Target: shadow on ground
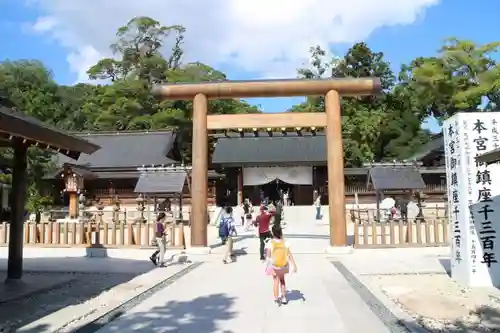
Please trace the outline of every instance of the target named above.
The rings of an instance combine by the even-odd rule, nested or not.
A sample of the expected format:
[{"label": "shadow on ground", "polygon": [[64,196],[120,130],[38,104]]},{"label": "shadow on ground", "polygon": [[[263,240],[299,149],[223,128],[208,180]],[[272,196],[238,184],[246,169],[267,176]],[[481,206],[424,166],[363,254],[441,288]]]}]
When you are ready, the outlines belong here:
[{"label": "shadow on ground", "polygon": [[451,277],[451,263],[450,259],[442,258],[441,259],[440,257],[439,262],[447,274]]},{"label": "shadow on ground", "polygon": [[103,322],[97,322],[87,325],[75,333],[93,333],[100,329],[99,333],[122,332],[158,332],[207,333],[217,332],[224,333],[236,333],[242,329],[237,327],[228,329],[224,322],[236,317],[236,312],[231,310],[232,307],[235,302],[235,298],[229,297],[225,294],[213,294],[211,295],[199,297],[189,301],[170,301],[161,306],[154,307],[150,312],[119,313],[114,315],[115,320],[109,323]]},{"label": "shadow on ground", "polygon": [[[418,324],[430,332],[457,333],[477,333],[496,332],[500,332],[500,310],[488,306],[478,307],[475,311],[471,311],[469,318],[472,316],[475,319],[471,320],[461,319],[444,323],[436,327],[438,325],[431,324],[425,319],[417,319]],[[415,323],[405,322],[404,323],[407,327],[411,328],[415,327]]]},{"label": "shadow on ground", "polygon": [[304,295],[301,291],[297,290],[291,290],[287,292],[286,297],[288,301],[299,301],[306,302],[306,299]]},{"label": "shadow on ground", "polygon": [[[24,260],[24,271],[23,280],[5,283],[7,259],[0,259],[0,332],[12,332],[17,328],[24,326],[61,309],[86,302],[106,291],[116,286],[127,282],[139,275],[144,274],[155,267],[149,262],[133,260],[109,258],[83,258],[29,258]],[[38,329],[32,332],[40,332],[42,328]],[[89,306],[89,311],[93,310]]]}]

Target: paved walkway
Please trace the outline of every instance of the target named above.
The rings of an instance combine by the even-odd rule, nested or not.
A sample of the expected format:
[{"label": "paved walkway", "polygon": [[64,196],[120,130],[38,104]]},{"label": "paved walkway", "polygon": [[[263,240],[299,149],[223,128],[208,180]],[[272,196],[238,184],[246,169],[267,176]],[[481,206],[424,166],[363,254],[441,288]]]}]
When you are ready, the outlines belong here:
[{"label": "paved walkway", "polygon": [[177,332],[188,333],[211,332],[238,333],[275,332],[300,333],[309,331],[342,333],[347,332],[389,332],[329,262],[322,258],[311,255],[298,255],[299,273],[288,278],[289,298],[289,305],[278,307],[273,303],[271,279],[264,275],[264,268],[257,255],[240,256],[235,264],[225,265],[217,261],[207,261],[184,277],[158,292],[98,331],[100,333],[123,332]]},{"label": "paved walkway", "polygon": [[[441,253],[431,249],[364,250],[332,259],[324,255],[329,243],[329,228],[325,222],[308,219],[310,207],[305,207],[303,212],[299,210],[287,215],[285,235],[298,262],[299,272],[288,276],[289,304],[279,307],[273,303],[272,280],[264,274],[264,265],[259,260],[259,241],[254,230],[244,232],[241,227],[234,247],[237,254],[237,262],[227,265],[222,264],[223,247],[214,246],[211,255],[190,255],[197,266],[188,273],[160,283],[147,276],[154,275],[164,280],[172,274],[173,267],[163,269],[159,268],[142,275],[141,286],[145,289],[154,288],[104,317],[86,326],[80,333],[174,332],[187,333],[262,333],[280,331],[290,333],[300,333],[310,331],[344,333],[369,333],[408,332],[389,324],[397,322],[403,315],[390,316],[390,304],[377,302],[378,295],[371,293],[358,281],[369,275],[386,273],[390,274],[417,270],[434,271],[442,266],[439,261]],[[93,264],[110,266],[104,271],[145,273],[153,267],[146,261],[83,258],[76,260],[72,258],[67,260],[84,271],[92,268]],[[54,259],[46,259],[45,264],[40,259],[26,261],[26,268],[48,270],[57,263]],[[114,307],[108,306],[104,312],[94,314],[93,321]],[[390,325],[390,329],[383,324],[380,318]],[[178,272],[185,266],[178,266]],[[64,314],[65,318],[75,316]],[[60,316],[55,313],[52,317]]]},{"label": "paved walkway", "polygon": [[225,333],[260,333],[275,332],[300,333],[308,331],[346,333],[385,333],[390,331],[370,309],[339,272],[325,256],[324,252],[328,244],[328,226],[317,224],[294,221],[286,226],[286,236],[296,254],[299,270],[298,274],[290,274],[288,280],[289,304],[279,307],[273,303],[272,280],[264,274],[264,264],[259,261],[258,249],[259,241],[254,231],[245,232],[240,229],[240,236],[235,245],[235,250],[239,254],[235,263],[224,265],[221,261],[223,248],[214,248],[212,253],[199,267],[165,288],[160,290],[96,332],[102,333],[121,332],[140,332]]}]

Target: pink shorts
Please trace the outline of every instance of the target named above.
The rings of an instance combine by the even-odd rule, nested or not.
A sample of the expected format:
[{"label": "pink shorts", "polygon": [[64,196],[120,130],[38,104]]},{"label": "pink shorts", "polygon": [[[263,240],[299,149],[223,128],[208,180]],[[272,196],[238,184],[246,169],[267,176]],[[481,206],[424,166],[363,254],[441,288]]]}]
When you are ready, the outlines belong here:
[{"label": "pink shorts", "polygon": [[281,268],[273,266],[269,264],[267,266],[266,264],[266,269],[265,271],[266,275],[284,275],[288,273],[289,273],[289,265],[284,266],[286,267],[281,267]]}]

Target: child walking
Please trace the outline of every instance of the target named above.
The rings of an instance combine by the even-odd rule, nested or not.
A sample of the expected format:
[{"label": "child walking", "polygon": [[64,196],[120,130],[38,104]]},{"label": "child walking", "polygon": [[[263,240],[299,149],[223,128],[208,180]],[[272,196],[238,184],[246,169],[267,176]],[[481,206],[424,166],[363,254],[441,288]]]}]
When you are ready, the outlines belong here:
[{"label": "child walking", "polygon": [[235,223],[233,216],[233,208],[229,206],[225,208],[225,213],[220,222],[219,227],[219,236],[221,239],[222,243],[225,247],[223,262],[225,264],[233,262],[233,256],[232,258],[233,248],[233,236],[237,235]]},{"label": "child walking", "polygon": [[[273,276],[273,291],[275,303],[279,306],[288,303],[286,296],[286,284],[285,277],[289,272],[291,263],[293,268],[293,272],[297,272],[297,266],[289,245],[283,238],[282,228],[278,225],[274,225],[271,231],[273,236],[272,239],[267,242],[266,247],[267,266],[266,270],[267,274]],[[281,288],[281,297],[279,292]]]}]

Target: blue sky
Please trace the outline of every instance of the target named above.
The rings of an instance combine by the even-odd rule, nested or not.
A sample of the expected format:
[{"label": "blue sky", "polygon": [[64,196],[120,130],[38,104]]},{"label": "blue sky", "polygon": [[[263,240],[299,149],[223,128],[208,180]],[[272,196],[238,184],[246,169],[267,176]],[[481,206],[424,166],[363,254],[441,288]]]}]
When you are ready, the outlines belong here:
[{"label": "blue sky", "polygon": [[[373,50],[384,52],[387,60],[391,62],[393,68],[396,72],[402,63],[407,63],[417,56],[434,54],[443,39],[452,36],[464,39],[469,39],[482,43],[500,39],[497,33],[499,26],[497,14],[500,10],[500,2],[492,0],[473,2],[462,0],[443,0],[439,5],[431,7],[414,24],[377,29],[365,40]],[[28,31],[27,22],[35,22],[37,18],[45,14],[37,6],[27,6],[23,0],[0,0],[0,29],[2,33],[2,43],[0,43],[0,60],[9,59],[38,59],[42,61],[53,70],[55,79],[61,83],[69,84],[75,82],[77,76],[70,71],[67,60],[68,51],[57,43],[40,34],[34,34]],[[303,98],[277,98],[273,99],[252,99],[251,102],[262,106],[266,112],[280,112],[301,101]],[[226,70],[231,79],[251,79],[254,73],[239,72],[232,69]],[[338,45],[332,45],[333,54],[343,55],[350,45]],[[431,121],[430,128],[436,131],[437,125]]]}]

